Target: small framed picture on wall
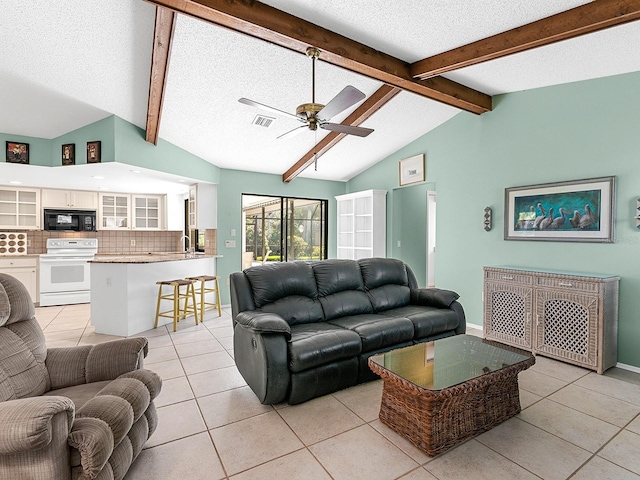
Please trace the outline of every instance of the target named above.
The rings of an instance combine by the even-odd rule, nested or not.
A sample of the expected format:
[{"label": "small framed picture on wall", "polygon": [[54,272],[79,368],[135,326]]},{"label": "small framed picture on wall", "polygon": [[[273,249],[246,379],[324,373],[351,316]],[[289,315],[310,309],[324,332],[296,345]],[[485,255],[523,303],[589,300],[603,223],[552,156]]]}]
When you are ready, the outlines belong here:
[{"label": "small framed picture on wall", "polygon": [[87,142],[87,163],[101,163],[101,142],[99,141]]},{"label": "small framed picture on wall", "polygon": [[29,143],[25,143],[6,141],[6,162],[11,163],[25,164],[29,164]]},{"label": "small framed picture on wall", "polygon": [[75,144],[63,144],[62,147],[62,165],[75,165]]},{"label": "small framed picture on wall", "polygon": [[399,161],[399,184],[402,186],[425,181],[425,157],[423,153],[415,156]]}]

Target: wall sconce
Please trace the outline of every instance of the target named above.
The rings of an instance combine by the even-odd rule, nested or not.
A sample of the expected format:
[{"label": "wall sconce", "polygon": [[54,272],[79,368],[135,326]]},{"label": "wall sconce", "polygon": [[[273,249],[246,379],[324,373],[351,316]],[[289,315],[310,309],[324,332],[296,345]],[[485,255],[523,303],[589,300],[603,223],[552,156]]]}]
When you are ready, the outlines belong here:
[{"label": "wall sconce", "polygon": [[491,230],[492,226],[492,211],[491,207],[486,207],[484,210],[484,216],[483,220],[484,230],[487,231],[487,232]]},{"label": "wall sconce", "polygon": [[637,199],[636,210],[636,214],[635,218],[636,222],[636,226],[639,230],[640,228],[640,198]]}]

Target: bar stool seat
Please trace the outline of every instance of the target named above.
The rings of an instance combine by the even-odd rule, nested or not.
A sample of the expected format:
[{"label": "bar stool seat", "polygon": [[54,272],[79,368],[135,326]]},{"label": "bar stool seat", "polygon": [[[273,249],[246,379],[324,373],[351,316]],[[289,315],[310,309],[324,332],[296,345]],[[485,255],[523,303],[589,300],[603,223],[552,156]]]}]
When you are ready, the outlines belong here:
[{"label": "bar stool seat", "polygon": [[[219,286],[219,276],[203,275],[198,276],[187,277],[186,280],[197,282],[199,282],[199,287],[196,288],[196,294],[199,295],[199,316],[202,322],[203,320],[205,311],[209,309],[217,308],[219,318],[221,315],[221,306]],[[215,302],[207,302],[205,296],[210,293],[215,293]],[[214,282],[214,287],[206,287],[206,282]]]},{"label": "bar stool seat", "polygon": [[[167,280],[155,282],[159,287],[156,312],[154,328],[157,328],[159,317],[171,318],[173,321],[173,332],[177,331],[177,324],[181,318],[185,318],[193,313],[195,320],[195,324],[198,325],[199,320],[195,295],[194,280],[182,279],[176,279],[174,280]],[[160,310],[162,300],[168,300],[172,302],[172,309],[163,311]],[[171,291],[167,293],[162,292],[165,286],[172,287]],[[182,308],[181,303],[184,299],[184,305]],[[187,287],[184,291],[180,287]]]}]

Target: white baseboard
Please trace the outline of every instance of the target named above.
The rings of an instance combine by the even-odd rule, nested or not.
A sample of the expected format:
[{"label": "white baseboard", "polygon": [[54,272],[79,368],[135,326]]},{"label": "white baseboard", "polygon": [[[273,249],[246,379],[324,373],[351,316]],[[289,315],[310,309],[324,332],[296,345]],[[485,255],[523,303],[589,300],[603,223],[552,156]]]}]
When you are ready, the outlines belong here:
[{"label": "white baseboard", "polygon": [[619,362],[614,365],[618,368],[619,368],[637,373],[640,373],[640,368],[638,367],[633,366],[625,364],[619,363]]},{"label": "white baseboard", "polygon": [[483,325],[478,325],[466,322],[468,323],[466,323],[467,327],[468,327],[480,330],[483,330]]}]

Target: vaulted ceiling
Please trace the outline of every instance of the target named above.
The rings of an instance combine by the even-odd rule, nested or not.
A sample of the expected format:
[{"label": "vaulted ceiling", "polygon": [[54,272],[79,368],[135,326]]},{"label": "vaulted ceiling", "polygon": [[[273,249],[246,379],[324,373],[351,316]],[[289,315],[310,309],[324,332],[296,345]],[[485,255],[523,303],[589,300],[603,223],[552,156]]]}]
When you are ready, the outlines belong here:
[{"label": "vaulted ceiling", "polygon": [[[407,0],[402,3],[374,0],[308,2],[304,0],[269,0],[263,3],[216,0],[83,0],[61,0],[57,2],[9,0],[0,6],[0,119],[0,132],[51,138],[113,114],[146,129],[149,142],[162,138],[220,167],[279,174],[287,181],[296,176],[346,181],[458,113],[491,115],[493,95],[640,70],[640,21],[640,0],[559,0],[552,2],[493,0],[470,2],[459,0]],[[316,102],[326,103],[348,84],[367,94],[367,98],[331,120],[375,129],[368,137],[345,136],[324,130],[306,131],[292,138],[276,138],[299,125],[294,119],[254,109],[237,101],[242,96],[293,114],[299,104],[311,102],[311,60],[303,53],[311,45],[321,50],[316,72]],[[269,128],[251,124],[259,112],[275,119]]]}]

